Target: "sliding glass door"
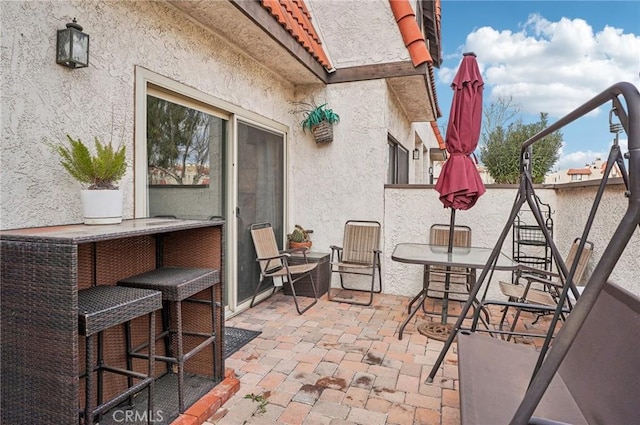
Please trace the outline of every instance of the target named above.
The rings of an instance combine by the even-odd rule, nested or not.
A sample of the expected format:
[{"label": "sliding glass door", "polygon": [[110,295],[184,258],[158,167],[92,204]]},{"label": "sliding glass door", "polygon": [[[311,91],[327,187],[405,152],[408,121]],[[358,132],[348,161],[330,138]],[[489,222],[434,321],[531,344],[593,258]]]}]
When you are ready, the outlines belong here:
[{"label": "sliding glass door", "polygon": [[[255,252],[249,230],[252,223],[271,222],[281,248],[283,243],[285,204],[285,142],[286,126],[141,68],[136,68],[136,105],[135,194],[135,217],[174,217],[182,219],[208,219],[221,216],[226,222],[223,252],[225,267],[221,272],[223,276],[227,313],[236,313],[247,307],[259,278]],[[272,282],[265,282],[266,289]]]},{"label": "sliding glass door", "polygon": [[[250,233],[250,224],[267,222],[272,224],[279,247],[283,248],[284,196],[284,135],[238,120],[237,129],[237,201],[236,214],[237,236],[237,270],[236,303],[240,304],[251,299],[255,286],[259,279],[259,271],[254,248]],[[273,282],[264,282],[263,289],[270,288]]]}]

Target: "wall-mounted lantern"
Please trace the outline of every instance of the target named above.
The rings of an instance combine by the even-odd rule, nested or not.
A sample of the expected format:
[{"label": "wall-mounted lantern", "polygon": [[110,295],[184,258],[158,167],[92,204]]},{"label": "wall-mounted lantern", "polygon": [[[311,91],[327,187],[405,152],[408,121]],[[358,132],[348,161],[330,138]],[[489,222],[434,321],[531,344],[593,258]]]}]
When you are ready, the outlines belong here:
[{"label": "wall-mounted lantern", "polygon": [[89,62],[89,35],[81,31],[84,29],[77,22],[74,17],[73,22],[66,24],[66,29],[57,31],[56,61],[57,63],[70,68],[80,68],[87,67]]},{"label": "wall-mounted lantern", "polygon": [[413,151],[413,160],[419,160],[420,158],[420,152],[418,148],[415,148]]}]

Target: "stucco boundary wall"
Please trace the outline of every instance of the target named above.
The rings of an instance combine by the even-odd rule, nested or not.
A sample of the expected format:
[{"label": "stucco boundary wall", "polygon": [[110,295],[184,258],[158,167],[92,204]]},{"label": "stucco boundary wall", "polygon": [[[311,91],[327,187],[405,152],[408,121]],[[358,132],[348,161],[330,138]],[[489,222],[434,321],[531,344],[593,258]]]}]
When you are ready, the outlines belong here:
[{"label": "stucco boundary wall", "polygon": [[[397,295],[412,296],[420,291],[422,284],[422,268],[417,265],[403,264],[390,259],[396,244],[404,242],[428,243],[430,227],[434,224],[449,224],[452,210],[443,208],[433,185],[386,185],[385,190],[383,235],[383,292]],[[554,226],[554,240],[564,258],[573,240],[581,235],[597,192],[599,181],[556,185],[536,185],[535,190],[542,202],[550,204]],[[464,211],[456,211],[456,224],[469,226],[472,231],[472,242],[473,246],[494,247],[506,222],[516,197],[518,185],[487,185],[487,191],[472,209]],[[628,205],[627,199],[624,195],[625,187],[620,179],[612,179],[606,189],[598,210],[589,238],[594,244],[594,252],[588,267],[588,275],[600,258]],[[640,268],[640,235],[635,234],[611,275],[611,280],[636,294],[640,294],[640,281],[637,277],[637,272]],[[490,297],[504,298],[498,291],[496,282],[501,279],[511,281],[510,272],[496,272],[488,293]],[[502,251],[509,256],[512,251],[511,231],[503,243]]]}]

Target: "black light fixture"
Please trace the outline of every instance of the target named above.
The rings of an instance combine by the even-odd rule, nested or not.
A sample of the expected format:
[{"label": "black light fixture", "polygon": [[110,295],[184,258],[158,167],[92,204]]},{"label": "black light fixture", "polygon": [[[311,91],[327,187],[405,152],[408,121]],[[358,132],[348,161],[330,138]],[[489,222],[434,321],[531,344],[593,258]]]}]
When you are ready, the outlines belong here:
[{"label": "black light fixture", "polygon": [[413,151],[413,160],[419,160],[420,158],[420,152],[418,148],[415,148]]},{"label": "black light fixture", "polygon": [[89,35],[83,32],[83,28],[77,22],[75,17],[72,22],[66,24],[66,29],[57,31],[57,36],[56,61],[57,63],[70,68],[80,68],[87,67],[89,62]]}]

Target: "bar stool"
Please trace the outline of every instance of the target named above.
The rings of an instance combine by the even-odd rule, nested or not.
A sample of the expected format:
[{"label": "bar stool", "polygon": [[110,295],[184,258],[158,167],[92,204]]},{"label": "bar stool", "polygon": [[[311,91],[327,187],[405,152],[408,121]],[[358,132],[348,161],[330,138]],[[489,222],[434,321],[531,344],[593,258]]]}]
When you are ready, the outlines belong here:
[{"label": "bar stool", "polygon": [[[135,372],[127,358],[127,369],[105,365],[103,349],[104,345],[103,336],[103,331],[114,326],[127,323],[134,319],[145,315],[149,315],[149,341],[153,341],[155,332],[155,311],[162,308],[162,299],[161,293],[157,291],[113,286],[96,286],[78,291],[78,310],[79,334],[85,336],[85,373],[79,377],[85,379],[85,407],[79,414],[84,416],[84,424],[93,424],[95,417],[101,415],[126,399],[146,388],[148,389],[148,420],[153,412],[153,397],[154,363],[152,359],[155,353],[153,344],[149,345],[150,355],[147,374]],[[129,384],[126,390],[103,402],[103,384],[104,372],[108,372],[127,376]],[[97,398],[97,406],[93,406],[94,372],[97,372],[96,392]],[[94,355],[94,339],[97,335],[97,362],[93,363]],[[123,347],[123,353],[127,353],[127,348]],[[133,379],[140,380],[133,385]]]},{"label": "bar stool", "polygon": [[[215,327],[216,307],[213,285],[220,282],[219,272],[213,269],[174,267],[161,267],[154,270],[121,280],[118,285],[123,286],[156,290],[162,292],[163,306],[163,330],[155,339],[164,339],[166,356],[155,355],[155,359],[177,367],[178,383],[178,401],[179,413],[185,413],[185,397],[184,368],[185,362],[206,347],[211,345],[213,354],[212,365],[214,378],[221,376],[221,372],[215,368],[222,363],[215,346]],[[182,311],[182,302],[204,303],[209,304],[211,309],[211,333],[187,331],[183,330]],[[183,336],[196,337],[203,340],[189,351],[184,353]],[[191,297],[196,294],[211,287],[211,301]],[[129,353],[131,357],[148,358],[147,354],[141,353],[140,347],[136,347]],[[171,317],[171,312],[175,310],[175,317]],[[175,351],[172,343],[175,337]]]}]

